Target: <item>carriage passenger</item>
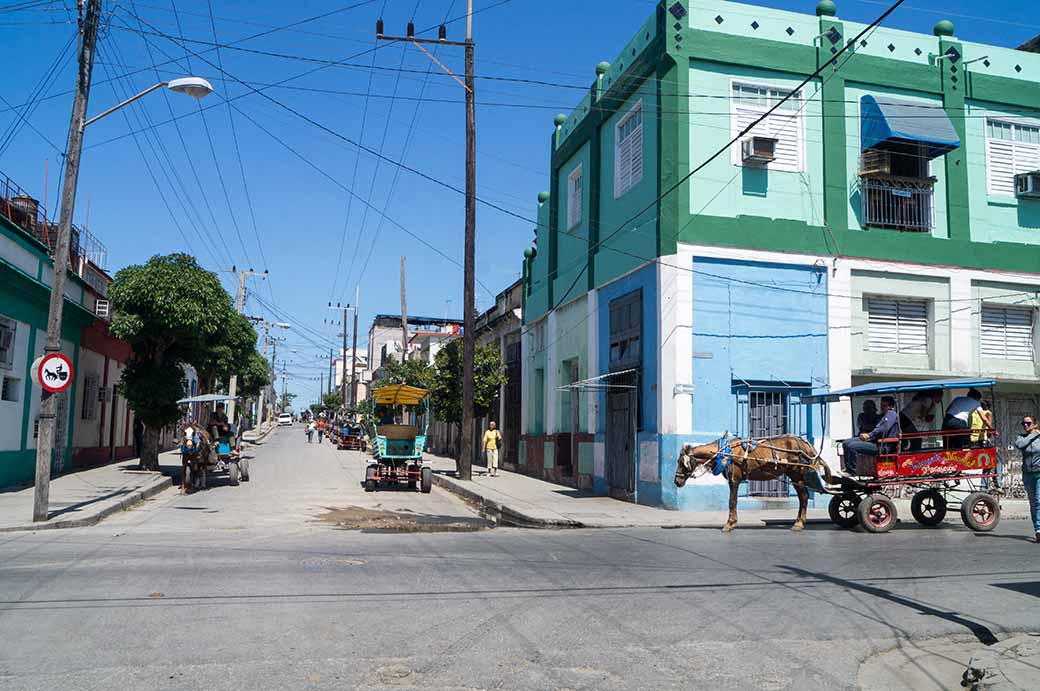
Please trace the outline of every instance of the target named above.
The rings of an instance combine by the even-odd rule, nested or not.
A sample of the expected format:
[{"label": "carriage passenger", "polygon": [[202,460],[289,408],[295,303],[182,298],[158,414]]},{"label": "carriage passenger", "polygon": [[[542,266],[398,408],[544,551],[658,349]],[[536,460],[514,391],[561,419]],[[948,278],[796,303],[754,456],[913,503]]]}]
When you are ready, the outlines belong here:
[{"label": "carriage passenger", "polygon": [[868,456],[876,456],[880,453],[892,453],[894,449],[892,443],[884,443],[879,440],[898,438],[900,434],[899,416],[895,409],[896,402],[893,396],[882,396],[881,401],[881,418],[872,431],[859,434],[858,438],[846,439],[843,443],[845,472],[852,475],[857,475],[856,461],[858,453]]},{"label": "carriage passenger", "polygon": [[966,396],[956,397],[950,404],[946,411],[941,430],[956,432],[946,436],[946,446],[950,449],[963,449],[968,445],[969,435],[965,433],[957,433],[970,431],[970,421],[972,413],[979,408],[982,395],[977,389],[971,388]]}]

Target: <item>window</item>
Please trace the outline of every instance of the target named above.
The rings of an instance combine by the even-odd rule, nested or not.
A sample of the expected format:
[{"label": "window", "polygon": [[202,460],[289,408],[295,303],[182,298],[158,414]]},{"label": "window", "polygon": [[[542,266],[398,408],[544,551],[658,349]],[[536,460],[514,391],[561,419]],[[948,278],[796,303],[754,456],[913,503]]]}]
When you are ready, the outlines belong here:
[{"label": "window", "polygon": [[638,290],[623,297],[611,301],[609,307],[609,324],[610,340],[609,363],[612,372],[641,366],[642,361],[641,340],[642,329],[641,300],[641,291]]},{"label": "window", "polygon": [[110,317],[110,302],[106,299],[97,299],[95,303],[95,315],[99,317]]},{"label": "window", "polygon": [[16,328],[16,322],[10,319],[4,317],[0,317],[0,369],[5,369],[9,370],[13,368],[14,360],[14,351]]},{"label": "window", "polygon": [[99,390],[98,392],[99,381],[97,376],[90,375],[84,378],[84,386],[82,406],[81,419],[86,420],[94,420],[96,415]]},{"label": "window", "polygon": [[1014,175],[1040,169],[1040,124],[1025,124],[1013,121],[987,119],[987,148],[987,181],[989,194],[1001,196],[1014,196]]},{"label": "window", "polygon": [[0,401],[15,402],[19,401],[20,379],[5,376],[0,378]]},{"label": "window", "polygon": [[546,340],[546,326],[547,322],[544,319],[533,325],[532,329],[532,356],[544,351],[547,347]]},{"label": "window", "polygon": [[583,166],[579,164],[568,176],[568,230],[572,229],[577,226],[582,222],[583,210]]},{"label": "window", "polygon": [[615,135],[614,186],[614,199],[619,198],[633,188],[641,181],[643,170],[643,141],[642,118],[642,102],[640,101],[616,124]]},{"label": "window", "polygon": [[866,301],[868,316],[868,351],[914,354],[928,354],[928,306],[926,300],[900,299],[888,297],[868,297]]},{"label": "window", "polygon": [[982,305],[980,341],[982,356],[1002,359],[1031,362],[1034,360],[1033,327],[1033,310],[1028,308],[993,306],[995,305]]},{"label": "window", "polygon": [[[788,430],[787,408],[788,396],[786,392],[773,390],[765,391],[750,390],[748,394],[748,409],[749,413],[748,434],[752,439],[766,439],[787,434]],[[757,481],[749,480],[749,495],[763,497],[785,497],[789,495],[789,483],[785,475],[773,480]]]},{"label": "window", "polygon": [[[773,87],[738,83],[734,82],[732,88],[732,110],[731,125],[733,136],[736,136],[789,94],[794,94],[775,111],[747,133],[744,137],[755,136],[775,138],[777,142],[775,149],[775,160],[765,165],[771,169],[798,172],[804,171],[803,157],[804,131],[801,111],[802,102],[800,93]],[[738,142],[732,147],[734,165],[743,165],[741,148]]]}]

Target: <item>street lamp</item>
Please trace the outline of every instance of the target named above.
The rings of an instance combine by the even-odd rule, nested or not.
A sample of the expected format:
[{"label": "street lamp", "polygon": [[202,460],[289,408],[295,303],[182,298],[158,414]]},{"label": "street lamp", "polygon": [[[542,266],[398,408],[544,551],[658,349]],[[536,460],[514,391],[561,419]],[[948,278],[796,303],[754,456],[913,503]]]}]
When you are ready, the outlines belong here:
[{"label": "street lamp", "polygon": [[[71,230],[85,127],[145,95],[164,86],[178,93],[182,93],[200,99],[212,91],[211,85],[204,79],[193,77],[162,82],[90,119],[86,118],[102,0],[88,0],[80,29],[81,35],[76,86],[71,115],[58,233],[54,250],[54,276],[52,282],[44,354],[61,352],[62,318],[66,276],[69,261]],[[33,516],[33,522],[46,521],[49,516],[49,484],[54,443],[57,402],[53,396],[42,392],[39,413],[39,430],[37,443]]]}]

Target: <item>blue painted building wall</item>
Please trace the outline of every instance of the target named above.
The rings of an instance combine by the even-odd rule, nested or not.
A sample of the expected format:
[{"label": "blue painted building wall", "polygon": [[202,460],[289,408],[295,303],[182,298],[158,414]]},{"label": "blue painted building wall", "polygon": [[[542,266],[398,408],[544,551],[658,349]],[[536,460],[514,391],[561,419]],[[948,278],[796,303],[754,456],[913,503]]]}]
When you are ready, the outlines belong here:
[{"label": "blue painted building wall", "polygon": [[[828,375],[827,271],[822,267],[749,262],[740,260],[695,257],[692,268],[693,311],[692,320],[694,360],[691,364],[696,391],[693,397],[692,443],[708,443],[727,431],[735,435],[747,435],[748,421],[747,390],[788,391],[788,432],[815,438],[823,436],[820,422],[807,407],[798,404],[798,392],[827,385]],[[681,510],[720,510],[728,505],[728,487],[720,482],[693,482],[680,489],[669,481],[675,470],[678,444],[662,444],[661,474],[662,502],[666,507]],[[741,506],[751,508],[763,502],[747,495],[748,485],[741,486]]]}]

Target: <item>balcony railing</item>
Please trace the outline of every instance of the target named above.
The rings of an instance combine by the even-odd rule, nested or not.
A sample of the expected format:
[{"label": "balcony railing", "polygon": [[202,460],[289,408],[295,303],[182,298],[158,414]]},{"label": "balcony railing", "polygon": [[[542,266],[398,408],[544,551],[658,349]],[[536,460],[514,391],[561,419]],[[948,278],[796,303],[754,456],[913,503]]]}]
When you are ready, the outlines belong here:
[{"label": "balcony railing", "polygon": [[934,178],[908,178],[882,174],[869,174],[860,176],[862,226],[914,232],[930,232],[934,227]]}]

